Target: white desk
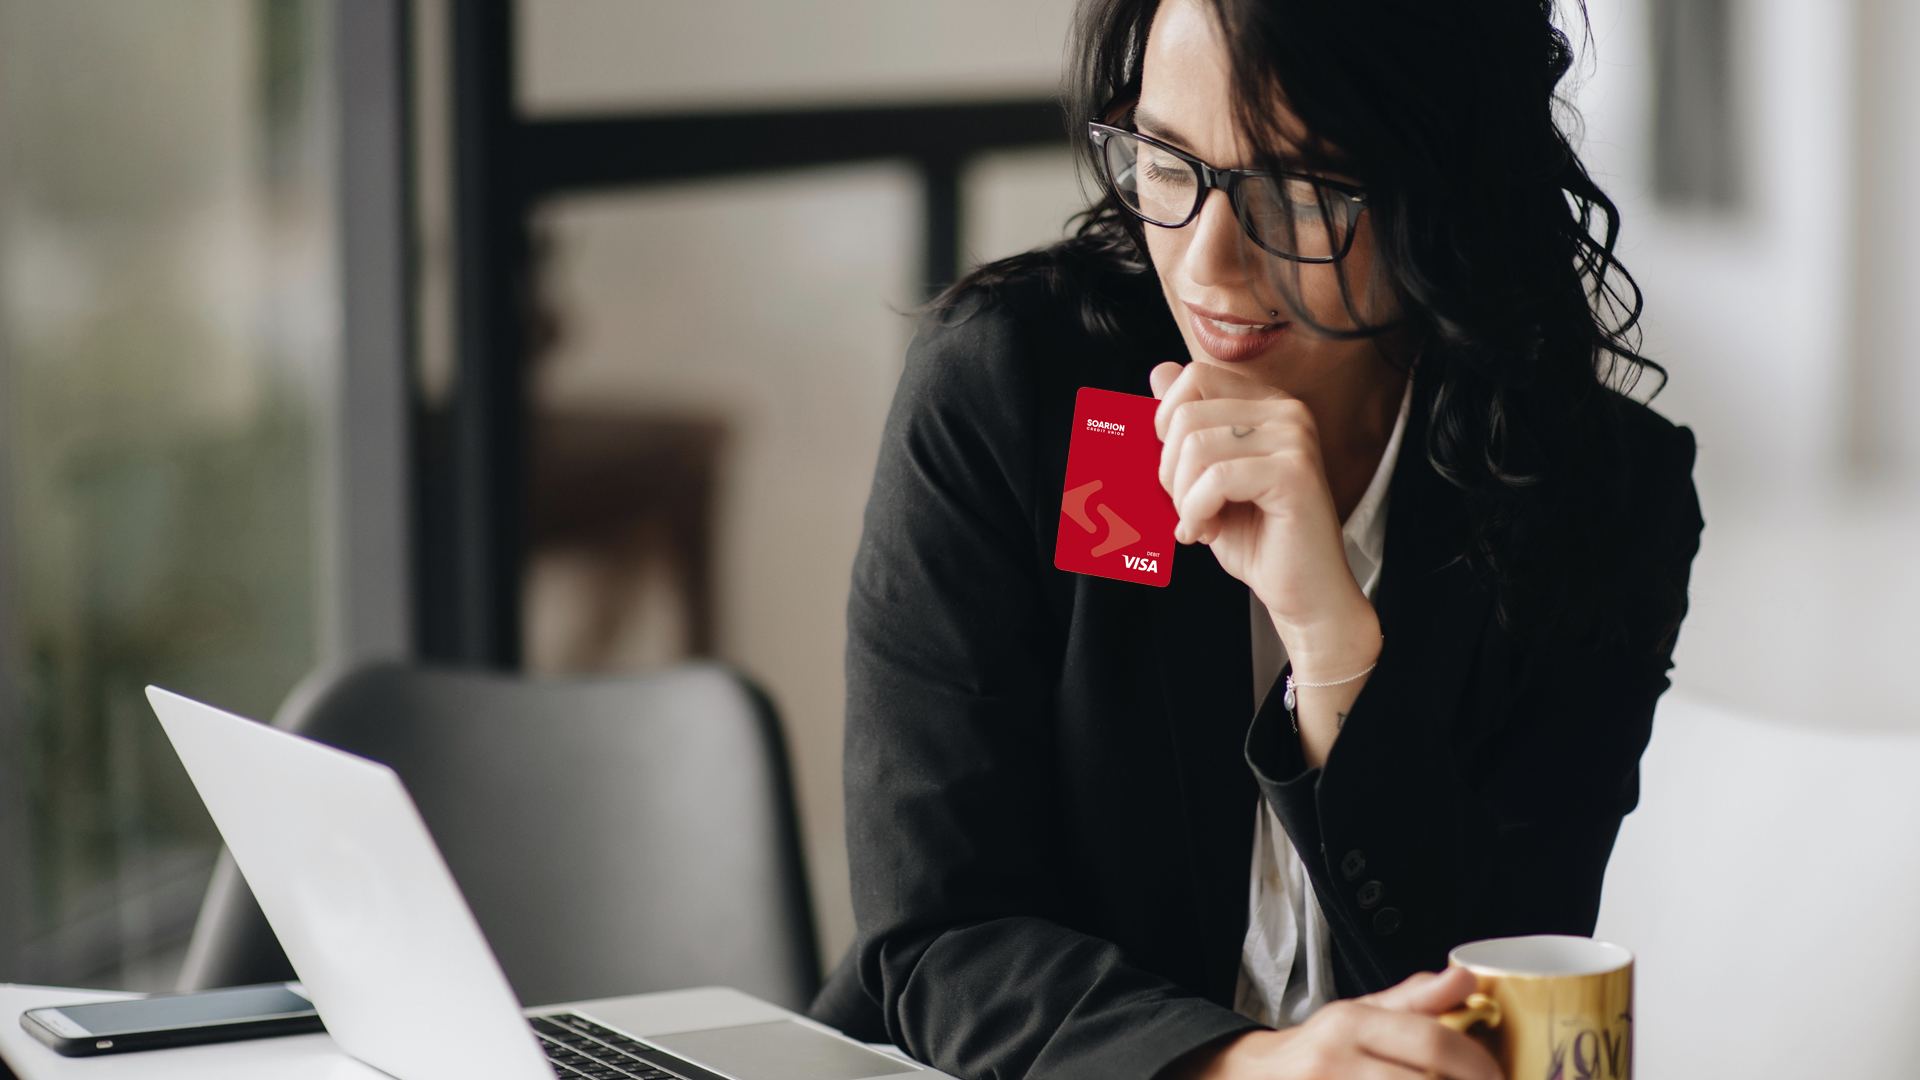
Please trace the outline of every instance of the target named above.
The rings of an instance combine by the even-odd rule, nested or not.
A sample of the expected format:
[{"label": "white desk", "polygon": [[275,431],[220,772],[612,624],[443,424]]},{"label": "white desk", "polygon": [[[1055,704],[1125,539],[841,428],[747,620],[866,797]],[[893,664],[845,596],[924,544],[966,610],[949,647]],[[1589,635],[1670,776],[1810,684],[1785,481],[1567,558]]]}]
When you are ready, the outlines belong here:
[{"label": "white desk", "polygon": [[[31,1080],[392,1080],[387,1074],[343,1054],[326,1033],[291,1036],[78,1058],[59,1056],[20,1027],[20,1013],[33,1008],[140,996],[113,992],[0,984],[0,1061]],[[567,1010],[641,1037],[785,1020],[837,1036],[832,1028],[736,990],[722,987],[702,987],[569,1003],[529,1010],[530,1015]],[[869,1044],[870,1048],[916,1069],[923,1080],[951,1080],[944,1074],[916,1063],[893,1047]]]},{"label": "white desk", "polygon": [[329,1035],[319,1033],[201,1046],[172,1048],[84,1058],[63,1057],[39,1042],[20,1025],[20,1013],[32,1008],[136,996],[105,991],[92,991],[0,984],[0,1058],[17,1072],[51,1080],[317,1080],[391,1080],[386,1075],[339,1052]]}]

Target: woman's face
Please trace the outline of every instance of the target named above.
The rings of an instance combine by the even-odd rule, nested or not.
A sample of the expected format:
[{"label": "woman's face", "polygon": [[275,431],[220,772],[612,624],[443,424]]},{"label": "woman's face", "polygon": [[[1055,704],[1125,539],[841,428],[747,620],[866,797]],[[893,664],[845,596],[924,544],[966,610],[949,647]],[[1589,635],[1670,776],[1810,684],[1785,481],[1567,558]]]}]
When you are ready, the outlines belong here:
[{"label": "woman's face", "polygon": [[[1296,320],[1270,281],[1295,269],[1247,241],[1224,191],[1211,191],[1198,218],[1181,228],[1144,225],[1150,256],[1193,360],[1222,364],[1296,396],[1372,369],[1380,354],[1372,341],[1327,339]],[[1153,21],[1144,60],[1141,95],[1133,118],[1140,132],[1185,150],[1216,168],[1253,167],[1253,153],[1234,120],[1229,59],[1213,12],[1204,0],[1165,0]],[[1362,213],[1350,252],[1341,263],[1297,264],[1300,299],[1316,322],[1336,329],[1355,326],[1341,294],[1339,275],[1345,274],[1357,305],[1369,322],[1381,321],[1382,311],[1365,295],[1372,268],[1371,214]],[[1283,104],[1275,104],[1284,131],[1305,131]]]}]

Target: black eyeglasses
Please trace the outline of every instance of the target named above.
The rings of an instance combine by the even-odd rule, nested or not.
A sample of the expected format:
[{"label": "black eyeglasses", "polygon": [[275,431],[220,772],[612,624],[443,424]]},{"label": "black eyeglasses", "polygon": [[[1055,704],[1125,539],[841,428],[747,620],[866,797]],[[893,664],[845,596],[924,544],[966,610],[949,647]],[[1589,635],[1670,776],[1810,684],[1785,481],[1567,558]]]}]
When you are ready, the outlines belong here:
[{"label": "black eyeglasses", "polygon": [[1181,228],[1198,216],[1211,189],[1224,191],[1246,235],[1267,252],[1296,262],[1331,263],[1346,257],[1367,199],[1362,188],[1305,174],[1239,169],[1217,169],[1189,154],[1137,132],[1095,122],[1088,128],[1104,178],[1125,207],[1145,222],[1168,228]]}]

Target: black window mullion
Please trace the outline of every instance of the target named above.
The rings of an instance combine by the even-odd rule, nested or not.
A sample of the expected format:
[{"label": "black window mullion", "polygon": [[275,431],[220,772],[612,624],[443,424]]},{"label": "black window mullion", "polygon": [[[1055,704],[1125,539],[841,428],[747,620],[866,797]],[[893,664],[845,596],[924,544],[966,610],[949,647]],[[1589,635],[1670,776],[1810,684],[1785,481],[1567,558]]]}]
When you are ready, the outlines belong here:
[{"label": "black window mullion", "polygon": [[513,103],[513,20],[510,0],[461,0],[450,5],[455,257],[455,368],[451,393],[438,415],[423,417],[420,456],[420,540],[415,562],[421,591],[419,652],[426,660],[511,668],[519,664],[525,422],[524,365],[527,338],[524,297],[528,266],[526,195],[516,170],[518,129]]}]

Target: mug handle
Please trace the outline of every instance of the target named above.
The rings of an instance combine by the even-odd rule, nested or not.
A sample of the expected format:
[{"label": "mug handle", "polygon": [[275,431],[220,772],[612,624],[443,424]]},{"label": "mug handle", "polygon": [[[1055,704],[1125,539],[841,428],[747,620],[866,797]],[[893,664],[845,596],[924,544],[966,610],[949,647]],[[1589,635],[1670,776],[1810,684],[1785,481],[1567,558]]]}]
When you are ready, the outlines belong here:
[{"label": "mug handle", "polygon": [[1436,1017],[1440,1023],[1458,1032],[1464,1033],[1475,1024],[1484,1023],[1490,1028],[1498,1028],[1502,1022],[1502,1011],[1500,1005],[1485,993],[1474,993],[1466,999],[1465,1007]]}]

